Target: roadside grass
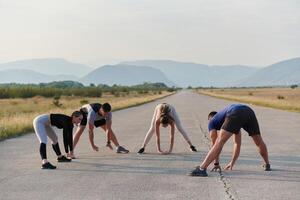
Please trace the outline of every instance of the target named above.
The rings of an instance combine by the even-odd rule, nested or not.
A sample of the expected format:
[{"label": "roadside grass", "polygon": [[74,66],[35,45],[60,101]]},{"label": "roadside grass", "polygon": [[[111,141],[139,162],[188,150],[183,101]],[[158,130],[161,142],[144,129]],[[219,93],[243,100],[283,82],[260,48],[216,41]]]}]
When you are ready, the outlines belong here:
[{"label": "roadside grass", "polygon": [[291,111],[296,112],[300,112],[300,88],[290,89],[292,88],[239,88],[231,89],[233,88],[227,89],[197,89],[196,91],[199,93],[210,96],[234,101],[246,103],[262,106],[274,108]]},{"label": "roadside grass", "polygon": [[39,96],[27,99],[4,99],[0,100],[0,141],[9,138],[18,136],[27,133],[32,132],[33,130],[32,122],[35,117],[41,114],[48,113],[63,113],[69,115],[75,110],[78,110],[81,106],[83,104],[98,102],[105,103],[103,102],[108,102],[112,105],[113,111],[135,106],[150,102],[167,96],[172,94],[175,92],[166,92],[156,93],[150,92],[146,94],[139,93],[135,92],[132,92],[126,95],[121,95],[117,97],[114,95],[107,93],[108,94],[103,94],[101,98],[89,97],[84,98],[82,97],[78,97],[62,96],[59,100],[60,106],[54,106],[54,98],[47,98]]}]

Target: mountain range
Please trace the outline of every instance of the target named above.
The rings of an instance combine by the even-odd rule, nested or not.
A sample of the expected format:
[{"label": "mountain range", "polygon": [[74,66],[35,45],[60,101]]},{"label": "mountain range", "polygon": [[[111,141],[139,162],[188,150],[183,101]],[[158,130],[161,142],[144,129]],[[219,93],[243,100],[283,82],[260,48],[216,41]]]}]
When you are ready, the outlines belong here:
[{"label": "mountain range", "polygon": [[128,64],[142,66],[150,66],[154,68],[158,69],[165,73],[167,78],[171,80],[177,85],[184,87],[193,86],[198,87],[196,86],[211,87],[209,86],[220,87],[233,86],[239,81],[250,76],[259,70],[258,68],[239,65],[223,66],[212,66],[201,64],[181,62],[172,61],[168,60],[141,60],[143,61],[123,62],[123,64]]},{"label": "mountain range", "polygon": [[216,65],[208,65],[185,62],[180,62],[168,60],[149,60],[129,61],[114,65],[107,65],[96,68],[92,68],[88,66],[71,62],[61,58],[36,59],[17,61],[8,63],[0,64],[0,83],[35,83],[68,80],[79,81],[85,84],[104,84],[111,85],[115,84],[122,85],[134,85],[146,82],[162,82],[169,86],[185,87],[190,86],[196,87],[200,86],[205,87],[239,87],[262,86],[283,86],[295,84],[300,84],[300,57],[282,61],[265,67],[258,67],[239,65],[228,65],[224,66]]},{"label": "mountain range", "polygon": [[264,68],[256,72],[250,76],[244,79],[237,84],[239,86],[282,86],[286,85],[299,84],[300,82],[300,58],[295,58],[288,60],[279,62]]},{"label": "mountain range", "polygon": [[32,70],[22,69],[10,69],[6,70],[0,71],[0,83],[46,83],[56,81],[71,80],[75,81],[78,80],[78,77],[71,75],[48,75],[37,72]]},{"label": "mountain range", "polygon": [[90,67],[85,65],[76,63],[70,62],[62,58],[45,58],[43,59],[37,59],[23,60],[12,62],[0,64],[0,70],[15,69],[22,69],[35,71],[43,74],[50,75],[63,75],[61,74],[72,75],[77,77],[81,77],[85,75],[94,69]]},{"label": "mountain range", "polygon": [[164,83],[168,86],[174,86],[175,84],[168,80],[163,72],[157,69],[151,67],[145,66],[135,66],[129,65],[120,64],[116,65],[107,65],[96,69],[91,72],[79,80],[85,84],[93,83],[96,84],[104,84],[111,85],[115,84],[120,85],[129,85],[127,86],[137,85],[146,82],[157,83],[159,82]]}]

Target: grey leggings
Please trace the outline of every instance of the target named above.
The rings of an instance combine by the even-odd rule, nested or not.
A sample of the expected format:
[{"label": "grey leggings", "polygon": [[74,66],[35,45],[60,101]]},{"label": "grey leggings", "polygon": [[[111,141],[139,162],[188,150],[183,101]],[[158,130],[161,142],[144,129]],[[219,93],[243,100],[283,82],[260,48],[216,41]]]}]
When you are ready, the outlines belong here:
[{"label": "grey leggings", "polygon": [[33,121],[33,124],[35,132],[41,144],[42,143],[47,144],[47,137],[51,138],[52,144],[56,144],[58,141],[57,135],[56,134],[50,124],[50,116],[46,114],[45,114],[37,116]]}]

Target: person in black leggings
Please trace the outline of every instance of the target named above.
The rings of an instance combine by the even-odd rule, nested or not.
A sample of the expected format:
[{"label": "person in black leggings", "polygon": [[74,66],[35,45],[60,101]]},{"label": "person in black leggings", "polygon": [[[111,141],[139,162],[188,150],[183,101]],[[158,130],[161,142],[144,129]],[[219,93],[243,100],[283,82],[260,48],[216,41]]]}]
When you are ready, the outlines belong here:
[{"label": "person in black leggings", "polygon": [[51,140],[53,149],[58,157],[57,160],[59,162],[69,162],[72,160],[61,154],[59,146],[58,139],[56,134],[51,126],[55,126],[59,129],[63,129],[63,140],[66,154],[72,153],[73,149],[73,124],[80,124],[83,117],[81,111],[75,111],[69,116],[62,114],[45,114],[37,116],[33,121],[34,130],[40,142],[40,155],[42,160],[42,164],[41,169],[56,169],[56,166],[52,165],[47,159],[46,149],[47,139],[48,136]]}]

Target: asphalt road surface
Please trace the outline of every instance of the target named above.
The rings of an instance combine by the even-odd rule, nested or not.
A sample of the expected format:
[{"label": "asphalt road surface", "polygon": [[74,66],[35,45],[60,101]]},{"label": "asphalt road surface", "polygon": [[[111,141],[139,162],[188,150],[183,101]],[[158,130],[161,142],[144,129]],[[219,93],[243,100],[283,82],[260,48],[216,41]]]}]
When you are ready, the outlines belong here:
[{"label": "asphalt road surface", "polygon": [[[95,130],[95,142],[100,148],[99,152],[93,152],[88,141],[87,132],[83,135],[76,150],[77,159],[69,163],[57,163],[51,145],[47,144],[49,161],[58,166],[58,170],[40,170],[39,143],[34,133],[0,142],[0,199],[119,199],[189,199],[261,199],[279,199],[300,199],[300,114],[256,106],[251,106],[255,111],[261,127],[262,135],[269,149],[270,159],[273,170],[272,172],[263,172],[261,165],[262,161],[252,140],[244,131],[242,135],[242,145],[241,154],[233,170],[220,173],[210,172],[208,177],[190,177],[185,175],[204,158],[209,148],[209,140],[207,136],[207,113],[212,110],[218,110],[233,102],[222,100],[185,91],[160,100],[140,106],[118,111],[113,113],[113,128],[118,138],[119,142],[130,150],[130,154],[117,154],[105,147],[106,139],[102,130]],[[175,145],[172,155],[159,155],[156,151],[154,136],[146,149],[146,154],[142,155],[136,154],[149,127],[155,106],[162,102],[167,102],[175,106],[183,124],[198,152],[192,153],[180,134],[175,133]],[[225,166],[231,156],[232,148],[232,140],[230,140],[225,147],[221,156],[221,164]],[[162,147],[167,150],[168,140],[168,129],[162,129]],[[63,152],[62,133],[58,131],[61,149]]]}]

